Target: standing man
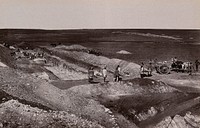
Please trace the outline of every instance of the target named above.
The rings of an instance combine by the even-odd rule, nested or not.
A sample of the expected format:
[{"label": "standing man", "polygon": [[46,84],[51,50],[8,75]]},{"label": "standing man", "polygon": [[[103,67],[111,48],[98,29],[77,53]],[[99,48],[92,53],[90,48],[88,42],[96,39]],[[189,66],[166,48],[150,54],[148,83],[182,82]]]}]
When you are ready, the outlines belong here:
[{"label": "standing man", "polygon": [[103,79],[104,77],[104,82],[106,82],[107,75],[107,71],[106,66],[105,66],[102,71]]},{"label": "standing man", "polygon": [[191,61],[188,66],[189,74],[190,75],[192,75],[192,70],[193,66]]},{"label": "standing man", "polygon": [[91,83],[93,82],[94,72],[93,67],[89,67],[91,68],[88,70],[88,82]]},{"label": "standing man", "polygon": [[120,76],[120,70],[121,70],[119,65],[118,65],[115,70],[114,75],[115,83],[117,81],[118,83]]},{"label": "standing man", "polygon": [[196,70],[198,73],[198,69],[200,62],[198,60],[198,58],[195,62]]},{"label": "standing man", "polygon": [[178,60],[177,57],[174,57],[174,62],[175,64]]},{"label": "standing man", "polygon": [[148,76],[152,76],[153,66],[152,67],[153,62],[150,58],[148,69]]},{"label": "standing man", "polygon": [[142,61],[140,69],[140,74],[141,78],[144,78],[145,76],[144,63]]}]

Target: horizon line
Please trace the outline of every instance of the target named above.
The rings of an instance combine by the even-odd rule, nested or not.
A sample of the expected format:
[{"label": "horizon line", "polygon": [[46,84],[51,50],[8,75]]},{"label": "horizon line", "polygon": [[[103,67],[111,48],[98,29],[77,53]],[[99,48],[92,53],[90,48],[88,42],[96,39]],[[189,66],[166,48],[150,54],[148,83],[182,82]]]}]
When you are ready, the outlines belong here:
[{"label": "horizon line", "polygon": [[6,27],[4,28],[0,28],[0,30],[200,30],[200,28],[26,28],[20,27],[12,28],[8,27],[8,28]]}]

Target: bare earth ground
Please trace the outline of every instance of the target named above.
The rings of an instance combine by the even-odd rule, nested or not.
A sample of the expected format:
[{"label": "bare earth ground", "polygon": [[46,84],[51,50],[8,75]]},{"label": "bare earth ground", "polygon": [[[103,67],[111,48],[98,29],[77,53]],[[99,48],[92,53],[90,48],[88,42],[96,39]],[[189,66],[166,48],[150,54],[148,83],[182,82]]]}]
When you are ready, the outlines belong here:
[{"label": "bare earth ground", "polygon": [[[139,66],[138,64],[118,59],[111,59],[103,56],[99,56],[87,52],[87,48],[77,45],[67,46],[61,45],[56,47],[47,46],[43,47],[45,53],[44,57],[47,61],[46,63],[23,58],[15,60],[10,56],[0,61],[9,67],[0,67],[0,88],[1,92],[0,113],[0,127],[82,127],[86,127],[126,128],[149,127],[164,128],[166,127],[177,128],[192,127],[200,127],[199,104],[199,89],[200,77],[198,72],[191,76],[185,73],[172,73],[168,75],[162,75],[155,73],[151,78],[139,79]],[[88,83],[87,78],[87,70],[91,65],[94,66],[98,77],[95,79],[95,83]],[[121,66],[123,78],[123,82],[113,82],[113,74],[114,70],[117,65]],[[104,83],[101,76],[101,69],[106,65],[109,72],[108,77],[108,82]],[[2,45],[0,48],[6,50]],[[128,71],[129,76],[126,75]]]}]

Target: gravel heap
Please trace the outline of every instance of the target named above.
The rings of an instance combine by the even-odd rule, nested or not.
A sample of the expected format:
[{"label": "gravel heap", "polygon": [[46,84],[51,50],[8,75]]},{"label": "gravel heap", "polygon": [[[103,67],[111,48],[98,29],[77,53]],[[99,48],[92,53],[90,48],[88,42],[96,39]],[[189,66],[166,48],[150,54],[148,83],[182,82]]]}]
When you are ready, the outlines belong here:
[{"label": "gravel heap", "polygon": [[200,126],[200,115],[195,115],[188,111],[185,115],[185,116],[176,115],[173,117],[168,116],[155,126],[153,127],[158,128],[162,128],[166,127],[171,128],[199,128]]},{"label": "gravel heap", "polygon": [[89,121],[76,116],[74,114],[70,114],[64,111],[48,111],[44,110],[34,107],[28,106],[30,105],[25,105],[21,103],[16,100],[10,100],[6,102],[1,104],[0,105],[0,127],[10,128],[11,127],[21,127],[26,128],[24,127],[38,128],[42,127],[55,128],[63,128],[67,127],[74,128],[102,128],[104,127],[94,122]]}]

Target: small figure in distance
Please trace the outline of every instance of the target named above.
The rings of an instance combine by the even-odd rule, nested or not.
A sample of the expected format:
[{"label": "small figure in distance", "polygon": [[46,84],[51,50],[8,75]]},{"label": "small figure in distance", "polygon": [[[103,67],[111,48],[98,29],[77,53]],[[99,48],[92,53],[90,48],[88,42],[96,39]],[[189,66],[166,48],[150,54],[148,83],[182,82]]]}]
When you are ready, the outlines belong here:
[{"label": "small figure in distance", "polygon": [[193,65],[191,61],[188,66],[188,69],[189,75],[193,75],[192,74]]},{"label": "small figure in distance", "polygon": [[107,67],[105,66],[102,71],[102,75],[103,75],[104,82],[106,82],[107,74]]},{"label": "small figure in distance", "polygon": [[119,65],[118,65],[115,70],[114,75],[114,81],[117,82],[120,80],[120,70],[121,70]]},{"label": "small figure in distance", "polygon": [[142,61],[140,69],[140,77],[143,78],[145,77],[145,73],[144,64]]},{"label": "small figure in distance", "polygon": [[175,69],[178,74],[178,69],[179,69],[177,61],[178,61],[177,57],[174,57],[173,63],[173,67],[171,68],[175,68]]},{"label": "small figure in distance", "polygon": [[94,76],[94,72],[93,67],[90,67],[88,71],[88,82],[91,83],[93,82]]},{"label": "small figure in distance", "polygon": [[174,62],[175,64],[178,60],[177,57],[174,57]]},{"label": "small figure in distance", "polygon": [[200,63],[198,59],[195,61],[196,71],[197,73],[198,71],[198,70]]},{"label": "small figure in distance", "polygon": [[153,66],[153,62],[150,58],[148,69],[148,76],[152,76]]}]

